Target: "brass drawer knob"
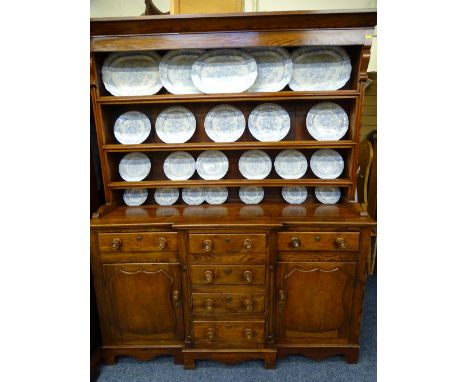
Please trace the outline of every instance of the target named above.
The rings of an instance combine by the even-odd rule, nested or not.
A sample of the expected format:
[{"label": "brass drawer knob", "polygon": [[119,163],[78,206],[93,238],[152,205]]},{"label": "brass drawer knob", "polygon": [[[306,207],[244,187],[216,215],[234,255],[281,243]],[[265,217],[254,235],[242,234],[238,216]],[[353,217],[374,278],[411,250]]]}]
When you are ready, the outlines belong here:
[{"label": "brass drawer knob", "polygon": [[215,337],[215,332],[213,328],[208,328],[205,333],[206,337],[210,340],[213,340]]},{"label": "brass drawer knob", "polygon": [[243,247],[248,250],[251,250],[253,247],[253,241],[249,239],[245,239],[247,240],[244,240]]},{"label": "brass drawer knob", "polygon": [[207,270],[206,272],[205,270],[203,277],[205,281],[205,282],[209,283],[213,282],[214,276],[214,275],[213,271],[209,270]]},{"label": "brass drawer knob", "polygon": [[212,246],[213,246],[212,240],[208,239],[207,239],[202,242],[201,246],[203,250],[208,252],[212,250]]},{"label": "brass drawer knob", "polygon": [[242,277],[245,282],[250,283],[253,281],[253,274],[252,272],[247,270],[243,272]]},{"label": "brass drawer knob", "polygon": [[339,237],[335,240],[335,244],[337,248],[341,249],[345,249],[346,247],[346,241],[343,237]]},{"label": "brass drawer knob", "polygon": [[205,309],[209,311],[213,311],[215,307],[214,301],[211,299],[205,299],[204,303],[205,307]]},{"label": "brass drawer knob", "polygon": [[243,331],[244,336],[249,340],[251,340],[253,338],[254,334],[254,332],[249,328],[245,328]]},{"label": "brass drawer knob", "polygon": [[111,245],[112,249],[116,250],[119,249],[122,243],[121,239],[119,238],[115,238],[111,241]]},{"label": "brass drawer knob", "polygon": [[292,237],[290,240],[290,245],[294,248],[299,248],[301,245],[301,241],[300,239],[296,237]]},{"label": "brass drawer knob", "polygon": [[245,298],[242,303],[245,310],[250,311],[254,310],[253,309],[253,303],[252,299],[248,298]]},{"label": "brass drawer knob", "polygon": [[156,244],[159,249],[164,249],[166,247],[167,243],[167,239],[163,237],[157,239]]}]

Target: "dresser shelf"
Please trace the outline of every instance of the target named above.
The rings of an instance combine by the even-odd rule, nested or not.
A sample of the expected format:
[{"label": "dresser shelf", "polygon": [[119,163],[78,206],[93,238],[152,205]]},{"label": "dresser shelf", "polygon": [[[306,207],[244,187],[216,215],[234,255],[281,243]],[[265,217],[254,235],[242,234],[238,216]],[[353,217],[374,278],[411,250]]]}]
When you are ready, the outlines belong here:
[{"label": "dresser shelf", "polygon": [[131,145],[119,144],[112,144],[104,145],[103,148],[106,152],[138,152],[161,151],[191,151],[214,150],[220,150],[225,151],[259,149],[265,150],[290,149],[310,149],[333,148],[352,148],[356,146],[355,142],[350,140],[332,141],[314,141],[291,141],[269,142],[243,142],[221,143],[212,142],[188,143],[175,144],[157,143],[148,143]]},{"label": "dresser shelf", "polygon": [[127,105],[152,104],[165,103],[169,104],[174,103],[193,103],[220,102],[261,101],[302,100],[322,100],[345,99],[355,99],[360,96],[360,92],[355,90],[319,91],[312,92],[294,91],[287,91],[256,93],[237,93],[178,95],[170,94],[159,94],[147,96],[112,96],[104,95],[96,98],[98,103],[104,105]]}]

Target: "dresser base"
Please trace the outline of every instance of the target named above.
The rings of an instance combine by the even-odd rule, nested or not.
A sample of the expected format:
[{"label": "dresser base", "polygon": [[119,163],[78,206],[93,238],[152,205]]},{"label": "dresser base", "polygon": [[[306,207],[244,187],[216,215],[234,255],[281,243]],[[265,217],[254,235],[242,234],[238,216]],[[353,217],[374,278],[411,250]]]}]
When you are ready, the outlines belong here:
[{"label": "dresser base", "polygon": [[344,356],[348,364],[354,364],[358,363],[359,353],[359,345],[352,346],[314,347],[307,347],[291,345],[282,346],[282,345],[278,346],[277,353],[277,358],[282,358],[286,357],[290,355],[301,355],[308,358],[315,360],[319,360],[330,357],[339,355]]},{"label": "dresser base", "polygon": [[245,361],[262,359],[264,362],[264,367],[267,369],[273,369],[276,365],[276,349],[222,349],[224,350],[216,349],[185,349],[182,351],[183,363],[185,369],[192,369],[196,367],[195,360],[210,360],[220,362],[227,364],[234,364]]},{"label": "dresser base", "polygon": [[182,346],[167,346],[162,347],[149,346],[147,347],[137,346],[139,347],[125,346],[120,347],[106,346],[102,346],[102,356],[105,364],[110,365],[114,365],[116,362],[116,357],[121,356],[130,356],[143,361],[147,361],[162,355],[170,355],[174,357],[174,363],[179,365],[183,363],[181,349],[182,351]]}]

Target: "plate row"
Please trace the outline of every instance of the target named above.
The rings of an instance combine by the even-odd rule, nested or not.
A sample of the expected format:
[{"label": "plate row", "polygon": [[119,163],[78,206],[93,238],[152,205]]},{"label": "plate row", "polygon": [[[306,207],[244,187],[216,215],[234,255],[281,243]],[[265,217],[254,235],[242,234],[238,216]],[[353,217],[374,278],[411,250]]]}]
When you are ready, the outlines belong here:
[{"label": "plate row", "polygon": [[[199,205],[205,202],[211,205],[220,205],[226,202],[229,196],[229,190],[225,187],[200,187],[196,188],[183,188],[180,193],[179,188],[157,188],[153,195],[155,203],[162,206],[168,206],[176,204],[181,198],[184,203],[188,205]],[[301,204],[305,202],[309,196],[306,186],[286,186],[281,189],[282,198],[289,204]],[[263,187],[259,186],[241,186],[238,191],[239,199],[245,204],[251,205],[260,203],[264,198],[265,193]],[[128,206],[140,206],[145,203],[150,203],[148,189],[144,188],[133,188],[129,189],[125,189],[122,196],[124,203]],[[341,199],[341,191],[339,187],[315,187],[314,192],[315,198],[323,204],[335,204]]]}]

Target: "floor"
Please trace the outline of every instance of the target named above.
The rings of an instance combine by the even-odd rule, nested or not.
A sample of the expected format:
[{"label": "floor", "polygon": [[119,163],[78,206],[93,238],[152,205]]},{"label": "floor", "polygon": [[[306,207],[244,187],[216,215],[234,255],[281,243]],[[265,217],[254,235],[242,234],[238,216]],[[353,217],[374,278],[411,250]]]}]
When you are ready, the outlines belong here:
[{"label": "floor", "polygon": [[278,361],[276,369],[268,370],[263,368],[263,361],[250,361],[235,365],[225,365],[209,361],[197,361],[197,368],[193,370],[186,370],[180,365],[174,365],[172,357],[160,357],[152,361],[144,362],[125,357],[119,358],[116,366],[102,366],[98,382],[125,381],[137,382],[158,381],[166,382],[170,381],[185,382],[197,381],[210,382],[251,381],[260,382],[264,381],[273,382],[300,382],[305,381],[312,382],[316,381],[339,382],[374,382],[377,378],[376,372],[377,350],[377,315],[376,288],[377,280],[376,276],[370,276],[366,285],[366,290],[363,314],[360,358],[358,364],[350,365],[346,363],[342,357],[334,357],[320,361],[315,361],[299,356],[294,356]]}]

